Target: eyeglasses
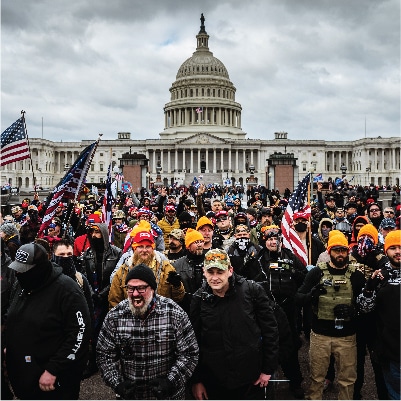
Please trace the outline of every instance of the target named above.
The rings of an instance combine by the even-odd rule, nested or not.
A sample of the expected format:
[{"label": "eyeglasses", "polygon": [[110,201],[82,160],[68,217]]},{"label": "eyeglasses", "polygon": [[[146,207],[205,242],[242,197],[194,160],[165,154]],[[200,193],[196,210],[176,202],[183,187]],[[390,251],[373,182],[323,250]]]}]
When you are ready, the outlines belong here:
[{"label": "eyeglasses", "polygon": [[100,233],[102,232],[98,229],[95,229],[91,228],[90,231],[90,233],[96,233],[94,234]]},{"label": "eyeglasses", "polygon": [[146,214],[142,214],[144,215],[139,216],[139,219],[143,219],[150,220],[150,216]]},{"label": "eyeglasses", "polygon": [[145,293],[149,285],[134,286],[130,286],[126,285],[127,286],[123,287],[127,289],[127,292],[132,293],[136,291],[141,294]]},{"label": "eyeglasses", "polygon": [[395,214],[395,212],[390,210],[388,210],[386,211],[385,209],[384,213]]},{"label": "eyeglasses", "polygon": [[381,210],[377,208],[378,209],[370,209],[370,212],[378,212]]}]

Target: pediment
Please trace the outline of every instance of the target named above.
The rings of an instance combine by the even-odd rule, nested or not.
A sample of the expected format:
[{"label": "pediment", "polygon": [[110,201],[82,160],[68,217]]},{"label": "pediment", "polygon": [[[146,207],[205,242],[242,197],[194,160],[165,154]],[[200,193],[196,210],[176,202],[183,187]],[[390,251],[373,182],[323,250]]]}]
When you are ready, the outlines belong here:
[{"label": "pediment", "polygon": [[199,133],[183,139],[177,141],[177,144],[184,145],[217,145],[230,143],[230,141],[223,138],[220,138],[214,135],[207,133]]}]

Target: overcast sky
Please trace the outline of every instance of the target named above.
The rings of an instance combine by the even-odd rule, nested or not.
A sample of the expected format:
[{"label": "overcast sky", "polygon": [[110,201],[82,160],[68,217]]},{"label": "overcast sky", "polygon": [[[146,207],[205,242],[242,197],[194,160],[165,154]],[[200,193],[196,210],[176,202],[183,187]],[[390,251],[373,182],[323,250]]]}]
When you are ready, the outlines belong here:
[{"label": "overcast sky", "polygon": [[117,139],[117,132],[130,132],[133,139],[156,139],[164,127],[163,107],[170,99],[170,89],[180,66],[196,49],[196,36],[200,28],[200,14],[204,13],[210,51],[226,65],[231,80],[237,89],[236,99],[242,106],[242,128],[249,139],[273,139],[276,131],[287,131],[289,139],[355,140],[365,137],[365,118],[367,137],[399,136],[400,129],[400,0],[201,0],[112,0],[2,0],[1,5],[2,76],[1,95],[1,127],[3,131],[20,116],[20,111],[25,110],[29,137],[41,137],[43,120],[43,138],[58,141],[79,141],[83,139],[97,139],[98,133],[103,133],[103,139]]}]

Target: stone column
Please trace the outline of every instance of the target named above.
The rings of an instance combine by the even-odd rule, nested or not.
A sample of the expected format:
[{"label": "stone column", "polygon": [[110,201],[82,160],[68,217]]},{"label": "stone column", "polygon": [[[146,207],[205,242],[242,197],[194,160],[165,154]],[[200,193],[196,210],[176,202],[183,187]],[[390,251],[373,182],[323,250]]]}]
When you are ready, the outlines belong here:
[{"label": "stone column", "polygon": [[174,168],[175,172],[178,172],[178,149],[175,149],[175,159]]},{"label": "stone column", "polygon": [[190,172],[193,173],[193,149],[191,149],[190,152]]},{"label": "stone column", "polygon": [[213,173],[214,173],[218,172],[215,170],[217,170],[216,163],[216,148],[213,148]]},{"label": "stone column", "polygon": [[171,150],[168,150],[167,153],[167,169],[170,174],[171,171]]},{"label": "stone column", "polygon": [[239,153],[238,148],[235,152],[236,161],[235,166],[235,173],[239,173]]}]

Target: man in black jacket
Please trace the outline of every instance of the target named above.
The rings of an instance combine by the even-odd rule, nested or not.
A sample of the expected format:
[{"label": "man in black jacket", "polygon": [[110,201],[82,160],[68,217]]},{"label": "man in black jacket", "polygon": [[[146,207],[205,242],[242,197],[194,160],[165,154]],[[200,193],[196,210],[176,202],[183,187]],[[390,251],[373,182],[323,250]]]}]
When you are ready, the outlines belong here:
[{"label": "man in black jacket", "polygon": [[53,266],[45,249],[39,244],[30,243],[20,247],[16,255],[15,261],[10,264],[10,268],[15,270],[18,282],[11,297],[9,312],[7,317],[6,340],[6,361],[9,378],[15,394],[19,399],[55,400],[60,399],[78,399],[79,395],[81,376],[87,360],[91,325],[88,307],[83,293],[75,281],[62,273],[62,267]]},{"label": "man in black jacket", "polygon": [[205,254],[204,273],[207,282],[195,293],[191,303],[190,318],[200,347],[200,358],[192,379],[192,389],[195,399],[261,399],[262,394],[256,394],[267,386],[271,377],[278,365],[278,328],[271,302],[263,288],[258,284],[235,274],[226,251],[219,249],[212,249]]}]

